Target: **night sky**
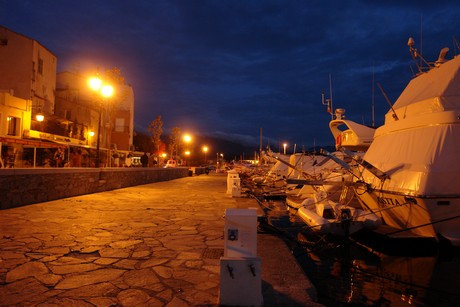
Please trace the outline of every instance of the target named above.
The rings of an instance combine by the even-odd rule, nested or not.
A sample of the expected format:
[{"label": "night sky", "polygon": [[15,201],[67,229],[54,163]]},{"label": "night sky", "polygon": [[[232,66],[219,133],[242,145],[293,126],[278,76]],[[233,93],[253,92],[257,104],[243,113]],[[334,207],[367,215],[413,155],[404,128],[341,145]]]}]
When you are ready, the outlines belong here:
[{"label": "night sky", "polygon": [[329,75],[332,81],[333,106],[347,109],[347,118],[368,125],[372,125],[372,100],[375,106],[375,126],[381,125],[389,106],[377,86],[372,84],[380,83],[393,104],[416,70],[407,47],[408,38],[413,36],[417,48],[429,62],[436,60],[441,48],[450,47],[449,58],[460,52],[456,46],[460,44],[460,1],[328,1],[270,1],[179,0],[173,1],[140,0],[136,1],[59,0],[0,0],[0,24],[40,42],[58,57],[58,71],[82,71],[118,67],[135,92],[135,130],[144,130],[157,115],[162,116],[166,132],[173,127],[180,127],[182,131],[204,136],[217,136],[230,140],[244,141],[258,148],[260,128],[263,129],[264,143],[276,148],[283,142],[308,147],[333,144],[334,140],[327,125],[331,117],[321,103],[321,91],[329,98]]}]

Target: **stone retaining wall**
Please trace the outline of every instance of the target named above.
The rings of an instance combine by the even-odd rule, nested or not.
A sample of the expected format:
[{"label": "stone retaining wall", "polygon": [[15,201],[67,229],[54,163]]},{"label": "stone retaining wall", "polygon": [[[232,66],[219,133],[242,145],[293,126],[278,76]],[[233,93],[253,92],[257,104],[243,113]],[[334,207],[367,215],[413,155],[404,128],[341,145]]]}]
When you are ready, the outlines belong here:
[{"label": "stone retaining wall", "polygon": [[175,168],[107,168],[103,169],[87,168],[61,168],[23,169],[0,169],[0,209],[4,209],[11,208],[69,197],[117,189],[127,187],[175,179],[192,175],[193,173],[198,174],[204,173],[204,170],[197,168],[192,171],[185,167],[179,167]]}]

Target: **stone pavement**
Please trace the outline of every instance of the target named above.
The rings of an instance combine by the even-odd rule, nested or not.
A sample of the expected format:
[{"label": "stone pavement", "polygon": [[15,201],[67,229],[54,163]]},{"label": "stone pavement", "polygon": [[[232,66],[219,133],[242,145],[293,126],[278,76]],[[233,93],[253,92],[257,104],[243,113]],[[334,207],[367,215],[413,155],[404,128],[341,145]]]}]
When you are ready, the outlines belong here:
[{"label": "stone pavement", "polygon": [[[226,208],[238,208],[257,207],[257,201],[247,198],[232,198],[226,194],[226,174],[211,174],[191,177],[75,197],[0,211],[0,306],[217,306],[219,301],[220,258],[223,254],[224,213]],[[281,238],[268,234],[258,234],[258,255],[262,260],[262,286],[265,306],[314,306],[315,289],[304,275]]]}]

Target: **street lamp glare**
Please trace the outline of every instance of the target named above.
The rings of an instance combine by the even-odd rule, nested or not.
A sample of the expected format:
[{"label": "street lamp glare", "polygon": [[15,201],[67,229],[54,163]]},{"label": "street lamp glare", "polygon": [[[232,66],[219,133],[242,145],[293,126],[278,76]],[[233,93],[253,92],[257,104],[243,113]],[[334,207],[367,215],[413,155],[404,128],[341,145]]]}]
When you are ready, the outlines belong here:
[{"label": "street lamp glare", "polygon": [[[103,84],[103,80],[97,77],[91,77],[88,81],[89,86],[95,93],[100,95],[104,98],[107,98],[113,95],[114,89],[111,85]],[[103,104],[100,100],[99,111],[98,128],[97,132],[96,149],[96,159],[95,164],[96,168],[99,168],[100,159],[100,154],[99,152],[100,146],[101,124],[103,108]]]},{"label": "street lamp glare", "polygon": [[108,85],[103,85],[101,88],[100,92],[102,96],[107,97],[109,97],[113,95],[114,90],[112,86]]},{"label": "street lamp glare", "polygon": [[100,78],[96,77],[91,77],[88,82],[91,89],[95,90],[93,91],[97,91],[101,88],[102,84],[102,80]]},{"label": "street lamp glare", "polygon": [[190,143],[191,141],[191,136],[187,134],[183,136],[183,138],[186,143]]},{"label": "street lamp glare", "polygon": [[36,116],[36,120],[39,122],[43,122],[44,120],[44,115],[40,113],[39,112]]}]

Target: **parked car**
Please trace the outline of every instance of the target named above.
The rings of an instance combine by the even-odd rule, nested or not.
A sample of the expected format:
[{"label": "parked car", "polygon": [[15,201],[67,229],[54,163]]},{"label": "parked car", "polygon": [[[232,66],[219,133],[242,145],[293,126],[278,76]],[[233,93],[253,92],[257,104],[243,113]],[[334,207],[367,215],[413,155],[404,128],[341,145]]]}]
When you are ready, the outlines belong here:
[{"label": "parked car", "polygon": [[177,167],[177,161],[175,160],[168,160],[165,166],[163,167],[166,168],[173,167]]}]

